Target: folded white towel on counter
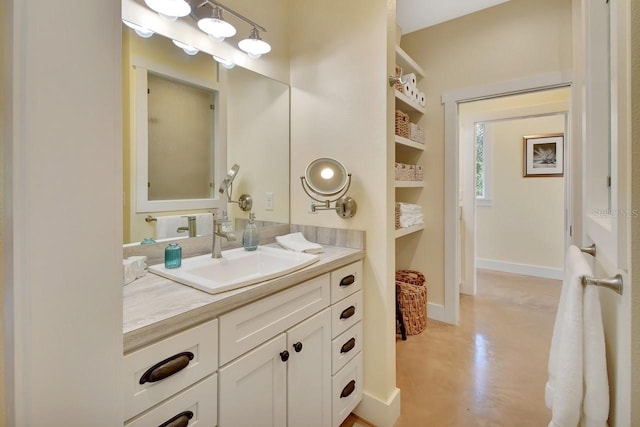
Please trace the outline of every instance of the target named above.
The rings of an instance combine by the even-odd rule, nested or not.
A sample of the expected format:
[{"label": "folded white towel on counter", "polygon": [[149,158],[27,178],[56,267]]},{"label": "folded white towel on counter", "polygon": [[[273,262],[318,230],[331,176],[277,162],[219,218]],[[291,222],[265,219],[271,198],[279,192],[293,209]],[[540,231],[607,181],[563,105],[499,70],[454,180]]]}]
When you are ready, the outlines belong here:
[{"label": "folded white towel on counter", "polygon": [[294,233],[282,236],[276,236],[276,242],[286,249],[298,252],[312,253],[313,254],[323,252],[322,246],[316,243],[310,242],[305,238],[301,232],[296,232],[298,233]]},{"label": "folded white towel on counter", "polygon": [[552,411],[552,419],[548,427],[582,426],[591,427],[606,427],[609,409],[609,392],[603,329],[598,290],[596,286],[591,285],[584,289],[581,282],[582,276],[592,276],[593,272],[584,256],[576,246],[571,246],[568,251],[565,263],[565,274],[553,332],[548,364],[549,377],[545,389],[545,403]]}]

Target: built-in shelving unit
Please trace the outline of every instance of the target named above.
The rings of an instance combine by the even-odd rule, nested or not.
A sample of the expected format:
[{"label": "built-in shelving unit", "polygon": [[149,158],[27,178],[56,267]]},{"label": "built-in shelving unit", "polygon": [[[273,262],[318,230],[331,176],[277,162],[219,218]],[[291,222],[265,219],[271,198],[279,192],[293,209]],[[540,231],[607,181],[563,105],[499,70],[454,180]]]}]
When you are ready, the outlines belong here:
[{"label": "built-in shelving unit", "polygon": [[395,143],[399,146],[405,147],[409,147],[418,150],[423,150],[425,149],[425,145],[421,143],[416,142],[398,135],[395,135]]},{"label": "built-in shelving unit", "polygon": [[[421,153],[425,151],[425,144],[417,142],[405,137],[395,135],[394,139],[396,150],[396,161],[401,162],[398,158],[409,160],[411,164],[420,163]],[[394,94],[395,98],[395,109],[400,110],[410,115],[411,119],[416,123],[425,112],[425,108],[415,101],[396,89]],[[396,63],[402,70],[403,74],[407,74],[412,73],[416,75],[416,80],[422,79],[425,75],[424,70],[403,50],[398,46],[396,46]],[[425,185],[425,181],[401,181],[397,180],[393,183],[396,189],[406,189],[399,191],[396,195],[396,200],[401,197],[410,197],[408,192],[420,191]],[[410,227],[397,229],[393,233],[396,239],[416,233],[424,229],[424,224]]]},{"label": "built-in shelving unit", "polygon": [[395,181],[395,187],[398,188],[419,188],[424,187],[424,181]]},{"label": "built-in shelving unit", "polygon": [[412,226],[412,227],[396,229],[394,234],[396,239],[415,233],[424,229],[424,225],[419,225],[417,226]]}]

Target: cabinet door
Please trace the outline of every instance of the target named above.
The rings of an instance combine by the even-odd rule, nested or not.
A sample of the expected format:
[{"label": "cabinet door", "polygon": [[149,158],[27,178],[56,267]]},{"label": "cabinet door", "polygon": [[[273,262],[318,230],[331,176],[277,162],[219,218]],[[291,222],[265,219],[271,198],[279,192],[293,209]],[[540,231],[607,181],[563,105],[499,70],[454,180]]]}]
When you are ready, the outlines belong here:
[{"label": "cabinet door", "polygon": [[303,426],[308,427],[329,427],[331,423],[331,310],[328,308],[287,331],[287,346],[290,356],[287,369],[288,397],[288,426],[293,427]]},{"label": "cabinet door", "polygon": [[284,334],[280,334],[271,340],[242,356],[236,360],[219,369],[219,427],[255,426],[274,427],[286,427],[286,364],[281,355],[286,349],[286,339]]}]

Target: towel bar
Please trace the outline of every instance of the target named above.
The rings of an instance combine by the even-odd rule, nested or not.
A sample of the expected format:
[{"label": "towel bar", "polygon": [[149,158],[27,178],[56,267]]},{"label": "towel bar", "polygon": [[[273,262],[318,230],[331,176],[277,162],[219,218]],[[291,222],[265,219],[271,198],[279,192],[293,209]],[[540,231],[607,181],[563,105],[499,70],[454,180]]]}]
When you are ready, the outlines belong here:
[{"label": "towel bar", "polygon": [[623,280],[621,275],[619,273],[613,278],[600,279],[591,277],[583,276],[581,282],[583,287],[590,285],[594,285],[604,287],[613,290],[618,294],[622,295]]},{"label": "towel bar", "polygon": [[581,247],[579,248],[581,252],[586,253],[594,257],[596,257],[596,244],[594,243],[587,247]]}]

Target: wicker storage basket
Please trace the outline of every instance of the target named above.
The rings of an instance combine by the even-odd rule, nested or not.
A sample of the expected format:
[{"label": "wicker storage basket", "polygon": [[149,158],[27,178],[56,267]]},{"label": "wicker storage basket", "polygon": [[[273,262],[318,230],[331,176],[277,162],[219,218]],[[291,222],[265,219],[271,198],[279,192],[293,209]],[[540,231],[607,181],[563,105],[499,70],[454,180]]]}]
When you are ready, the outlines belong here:
[{"label": "wicker storage basket", "polygon": [[409,139],[415,142],[421,143],[423,144],[425,143],[425,139],[424,128],[416,124],[410,122],[409,127]]},{"label": "wicker storage basket", "polygon": [[[426,280],[424,275],[418,271],[412,270],[397,270],[395,276],[396,281],[398,281],[419,286],[423,286]],[[396,204],[399,210],[399,205],[397,202]]]},{"label": "wicker storage basket", "polygon": [[415,170],[415,177],[416,181],[423,181],[424,179],[424,171],[422,166],[418,165],[416,165]]},{"label": "wicker storage basket", "polygon": [[[396,281],[396,297],[398,301],[405,329],[407,335],[415,335],[420,333],[426,328],[427,310],[427,290],[425,286],[419,286],[398,281]],[[396,326],[396,333],[401,333],[399,323]]]},{"label": "wicker storage basket", "polygon": [[[404,85],[399,81],[397,82],[396,82],[394,86],[396,90],[397,90],[400,92],[404,92]],[[402,71],[401,67],[400,67],[397,65],[395,65],[395,76],[398,77],[401,75]]]},{"label": "wicker storage basket", "polygon": [[416,172],[415,165],[409,165],[401,163],[395,163],[395,179],[401,181],[411,181],[415,180]]},{"label": "wicker storage basket", "polygon": [[400,229],[400,203],[396,202],[395,205],[395,230]]},{"label": "wicker storage basket", "polygon": [[402,137],[409,138],[409,115],[399,110],[395,110],[395,134]]}]

